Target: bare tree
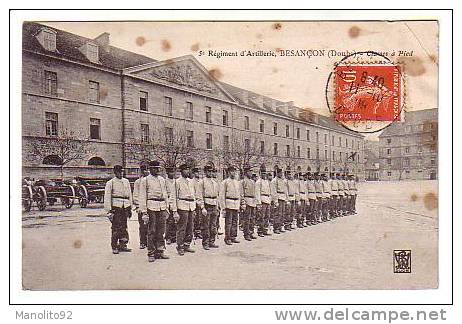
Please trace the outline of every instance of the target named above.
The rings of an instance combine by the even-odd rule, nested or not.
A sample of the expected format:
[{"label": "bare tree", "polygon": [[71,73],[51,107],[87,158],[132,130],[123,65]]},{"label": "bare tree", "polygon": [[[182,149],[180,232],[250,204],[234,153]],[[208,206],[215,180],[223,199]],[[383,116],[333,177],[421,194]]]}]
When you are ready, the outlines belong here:
[{"label": "bare tree", "polygon": [[64,177],[64,167],[74,162],[81,161],[88,157],[93,151],[92,144],[88,136],[82,134],[76,131],[64,128],[59,131],[58,137],[50,137],[36,138],[31,142],[29,151],[32,155],[41,159],[52,156],[55,157],[55,161],[44,161],[47,162],[54,162],[52,164],[56,164],[60,166],[60,171],[61,177]]}]

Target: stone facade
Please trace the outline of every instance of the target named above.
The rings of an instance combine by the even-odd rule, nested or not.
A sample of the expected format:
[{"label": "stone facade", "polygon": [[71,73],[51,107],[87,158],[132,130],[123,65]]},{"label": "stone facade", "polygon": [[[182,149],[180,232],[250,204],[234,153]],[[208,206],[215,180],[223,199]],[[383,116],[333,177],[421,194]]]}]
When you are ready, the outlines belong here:
[{"label": "stone facade", "polygon": [[[127,147],[132,143],[139,142],[142,137],[141,124],[149,125],[150,138],[158,137],[165,127],[192,132],[194,147],[210,153],[209,159],[220,165],[213,155],[214,150],[223,148],[224,137],[228,136],[231,145],[235,139],[242,140],[249,139],[258,143],[263,141],[265,154],[268,158],[265,164],[268,170],[277,165],[284,166],[290,162],[299,171],[350,172],[364,179],[364,141],[362,135],[345,130],[328,117],[312,114],[313,119],[308,121],[302,118],[303,111],[291,103],[283,102],[220,82],[212,78],[201,64],[192,55],[161,62],[108,46],[100,47],[100,63],[88,62],[77,53],[73,54],[65,48],[57,48],[57,52],[49,53],[38,46],[30,49],[30,43],[23,45],[23,87],[22,91],[23,139],[23,176],[42,177],[58,177],[56,166],[43,165],[43,156],[30,155],[30,147],[36,139],[47,140],[46,127],[46,112],[58,113],[58,127],[72,130],[90,136],[90,118],[99,120],[100,139],[92,139],[92,153],[82,159],[66,166],[65,176],[80,175],[96,176],[109,173],[111,165],[118,164],[135,169],[139,161],[132,157]],[[58,44],[65,44],[70,47],[72,42],[78,42],[75,47],[82,46],[88,39],[57,30]],[[47,90],[45,71],[56,73],[57,84],[55,93],[50,94]],[[88,161],[93,157],[100,157],[106,166],[88,166]],[[40,30],[42,25],[34,24],[26,27],[23,37],[30,37],[30,30]],[[98,103],[92,98],[91,87],[96,82],[98,86]],[[206,150],[206,134],[212,134],[212,150]],[[146,98],[146,110],[142,110],[140,97]],[[275,142],[278,148],[278,155],[273,154]],[[223,116],[226,111],[228,116],[226,125]],[[277,123],[277,134],[274,133],[274,123]],[[263,131],[259,128],[262,120],[264,124]],[[110,60],[103,55],[111,55]],[[171,107],[166,103],[171,99]]]}]

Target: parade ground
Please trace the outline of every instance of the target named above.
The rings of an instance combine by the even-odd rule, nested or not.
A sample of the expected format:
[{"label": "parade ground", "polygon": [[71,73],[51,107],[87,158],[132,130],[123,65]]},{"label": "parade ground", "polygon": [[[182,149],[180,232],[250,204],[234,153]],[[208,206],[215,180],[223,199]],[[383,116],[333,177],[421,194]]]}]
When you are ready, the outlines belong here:
[{"label": "parade ground", "polygon": [[[23,288],[34,290],[141,289],[403,289],[434,288],[438,287],[438,194],[437,181],[402,181],[398,182],[367,182],[358,184],[357,214],[338,218],[331,221],[281,234],[256,239],[250,242],[244,240],[240,231],[238,238],[241,244],[225,245],[223,241],[224,235],[219,236],[218,243],[220,248],[204,251],[199,239],[192,246],[197,252],[179,256],[174,245],[167,245],[167,254],[171,258],[148,263],[146,249],[139,250],[138,223],[135,214],[128,223],[131,253],[112,254],[110,243],[110,224],[101,204],[94,204],[82,209],[78,204],[68,210],[61,206],[47,206],[46,211],[38,211],[36,207],[22,214]],[[393,270],[393,250],[412,250],[412,272],[407,274],[395,274]]]}]

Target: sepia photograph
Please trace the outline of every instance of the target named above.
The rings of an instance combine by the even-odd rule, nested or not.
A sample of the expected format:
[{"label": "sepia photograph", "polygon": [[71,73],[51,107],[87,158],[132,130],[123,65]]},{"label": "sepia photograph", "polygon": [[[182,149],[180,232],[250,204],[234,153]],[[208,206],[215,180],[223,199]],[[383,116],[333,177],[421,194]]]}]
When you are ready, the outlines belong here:
[{"label": "sepia photograph", "polygon": [[434,290],[439,287],[438,126],[439,24],[437,20],[335,20],[135,21],[131,20],[91,21],[83,17],[77,21],[26,20],[22,22],[21,95],[22,174],[20,179],[22,194],[22,290],[29,291],[106,290]]}]

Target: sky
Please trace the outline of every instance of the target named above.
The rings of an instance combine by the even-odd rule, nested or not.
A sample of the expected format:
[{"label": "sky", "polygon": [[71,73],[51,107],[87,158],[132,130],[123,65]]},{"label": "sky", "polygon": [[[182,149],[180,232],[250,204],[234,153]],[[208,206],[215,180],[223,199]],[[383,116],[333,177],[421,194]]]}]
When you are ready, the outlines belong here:
[{"label": "sky", "polygon": [[[325,99],[325,90],[327,79],[335,63],[342,58],[341,54],[327,58],[328,50],[343,51],[366,51],[387,52],[388,57],[404,65],[405,90],[404,97],[407,110],[415,110],[437,108],[438,60],[438,24],[434,21],[380,22],[278,22],[265,21],[261,22],[45,22],[50,26],[93,39],[104,32],[109,32],[111,45],[144,55],[159,61],[185,55],[194,55],[206,69],[215,71],[214,76],[221,81],[283,101],[293,101],[296,106],[310,109],[324,115],[329,114]],[[209,56],[209,51],[221,51],[232,52],[244,50],[259,51],[275,51],[279,49],[297,49],[324,51],[324,56],[303,57],[298,56],[284,57],[221,57]],[[401,57],[396,56],[400,50],[405,51],[413,56]],[[390,56],[394,50],[396,55]],[[202,50],[205,54],[200,56]]]}]

